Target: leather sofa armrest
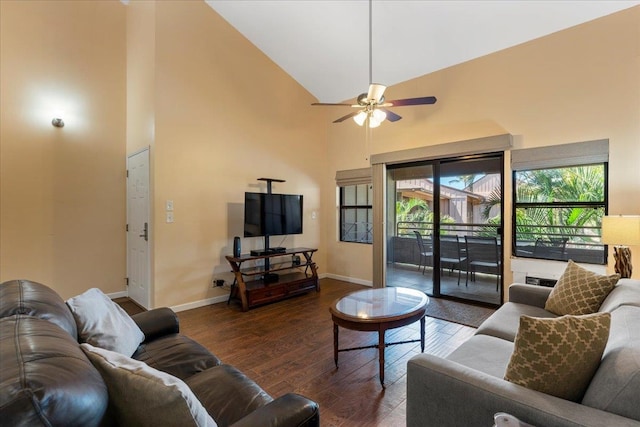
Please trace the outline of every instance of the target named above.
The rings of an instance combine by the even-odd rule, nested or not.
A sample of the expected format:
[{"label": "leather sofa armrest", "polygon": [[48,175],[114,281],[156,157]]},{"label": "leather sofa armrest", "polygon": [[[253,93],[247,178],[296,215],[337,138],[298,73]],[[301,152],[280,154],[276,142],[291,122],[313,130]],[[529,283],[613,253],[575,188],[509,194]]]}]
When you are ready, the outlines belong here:
[{"label": "leather sofa armrest", "polygon": [[145,342],[151,341],[162,336],[175,333],[179,333],[179,320],[175,312],[169,308],[163,307],[132,315],[131,317],[140,328],[145,335]]},{"label": "leather sofa armrest", "polygon": [[320,425],[319,418],[319,407],[317,403],[300,395],[293,393],[289,393],[274,400],[268,404],[257,409],[232,425],[232,427],[253,427],[258,425],[262,427],[317,427]]},{"label": "leather sofa armrest", "polygon": [[516,283],[509,286],[509,302],[519,303],[544,308],[548,297],[553,288],[535,285],[534,285]]}]

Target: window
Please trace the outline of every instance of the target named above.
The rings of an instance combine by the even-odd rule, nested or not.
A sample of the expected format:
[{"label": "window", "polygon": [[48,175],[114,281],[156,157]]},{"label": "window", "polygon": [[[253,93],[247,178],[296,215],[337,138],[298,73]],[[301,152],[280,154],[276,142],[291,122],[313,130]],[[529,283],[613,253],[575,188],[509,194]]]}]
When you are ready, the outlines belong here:
[{"label": "window", "polygon": [[372,205],[373,195],[373,188],[371,184],[358,184],[356,185],[346,185],[340,187],[340,240],[345,242],[372,243],[373,213]]},{"label": "window", "polygon": [[514,253],[516,256],[554,260],[566,260],[571,259],[577,262],[600,264],[606,263],[606,254],[601,239],[601,223],[607,209],[607,162],[575,166],[569,166],[515,170],[513,174],[514,225],[513,230]]}]

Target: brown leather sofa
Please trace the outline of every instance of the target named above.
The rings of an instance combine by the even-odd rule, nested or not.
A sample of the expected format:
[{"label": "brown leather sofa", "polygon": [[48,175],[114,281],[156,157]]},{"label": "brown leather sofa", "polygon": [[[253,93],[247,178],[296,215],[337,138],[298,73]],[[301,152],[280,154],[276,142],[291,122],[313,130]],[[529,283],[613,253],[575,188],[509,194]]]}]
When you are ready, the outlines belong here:
[{"label": "brown leather sofa", "polygon": [[[0,284],[0,417],[3,425],[18,426],[22,425],[75,426],[116,425],[110,406],[107,388],[101,376],[80,348],[74,317],[61,297],[53,290],[41,284],[24,280],[13,280]],[[179,333],[178,317],[169,308],[160,308],[131,316],[145,335],[145,340],[131,357],[178,378],[185,382],[219,426],[319,426],[319,409],[316,403],[302,396],[292,393],[273,399],[254,382],[234,367],[223,363],[202,345]]]}]

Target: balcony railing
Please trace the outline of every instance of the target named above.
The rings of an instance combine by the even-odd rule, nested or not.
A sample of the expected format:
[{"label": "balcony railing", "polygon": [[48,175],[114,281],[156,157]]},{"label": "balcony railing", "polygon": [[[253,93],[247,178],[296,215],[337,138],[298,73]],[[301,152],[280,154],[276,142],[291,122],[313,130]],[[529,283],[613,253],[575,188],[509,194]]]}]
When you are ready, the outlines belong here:
[{"label": "balcony railing", "polygon": [[343,223],[341,236],[343,236],[341,240],[346,242],[367,243],[372,243],[373,239],[372,231],[373,227],[373,224],[369,222],[351,222],[349,223]]},{"label": "balcony railing", "polygon": [[[597,264],[606,264],[605,246],[601,243],[600,228],[589,226],[570,226],[528,225],[526,226],[517,226],[517,238],[513,256],[555,260],[566,260],[571,259],[577,262]],[[442,223],[440,227],[441,235],[476,236],[499,236],[501,227],[494,224],[454,223]],[[414,230],[425,236],[431,235],[433,231],[433,223],[416,221],[401,221],[396,224],[396,237],[414,238]],[[561,248],[555,247],[555,242],[562,242]]]},{"label": "balcony railing", "polygon": [[[480,224],[458,223],[442,223],[440,226],[441,234],[446,235],[457,235],[462,236],[466,235],[473,236],[497,236],[500,226],[493,224]],[[414,236],[414,231],[418,231],[423,235],[430,235],[433,231],[433,223],[429,222],[409,221],[399,221],[396,226],[396,236]]]}]

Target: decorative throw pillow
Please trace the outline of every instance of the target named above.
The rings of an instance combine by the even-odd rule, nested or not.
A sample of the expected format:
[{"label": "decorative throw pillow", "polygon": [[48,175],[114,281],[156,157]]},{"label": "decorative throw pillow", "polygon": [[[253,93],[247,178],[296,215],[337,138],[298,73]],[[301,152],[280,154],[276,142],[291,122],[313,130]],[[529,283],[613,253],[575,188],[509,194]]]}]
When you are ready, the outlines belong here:
[{"label": "decorative throw pillow", "polygon": [[197,426],[216,427],[217,425],[188,386],[181,380],[169,374],[157,370],[141,362],[122,355],[118,353],[98,348],[85,343],[80,345],[84,352],[101,374],[107,386],[109,393],[110,404],[114,410],[120,425],[157,427],[155,426]]},{"label": "decorative throw pillow", "polygon": [[583,316],[564,316],[557,318],[537,318],[521,315],[519,327],[514,343],[514,349],[505,374],[505,380],[551,395],[573,401],[580,401],[598,367],[608,340],[611,315],[607,313],[597,313]]},{"label": "decorative throw pillow", "polygon": [[117,304],[97,288],[92,288],[80,295],[67,300],[67,304],[74,316],[77,325],[80,341],[109,350],[118,352],[127,356],[131,356],[145,339],[144,334],[130,316]]},{"label": "decorative throw pillow", "polygon": [[567,267],[548,297],[545,306],[546,310],[560,316],[569,314],[572,315],[578,315],[589,314],[597,312],[601,304],[614,287],[620,278],[620,274],[616,274],[609,276],[603,276],[585,269],[581,267],[569,259]]}]

